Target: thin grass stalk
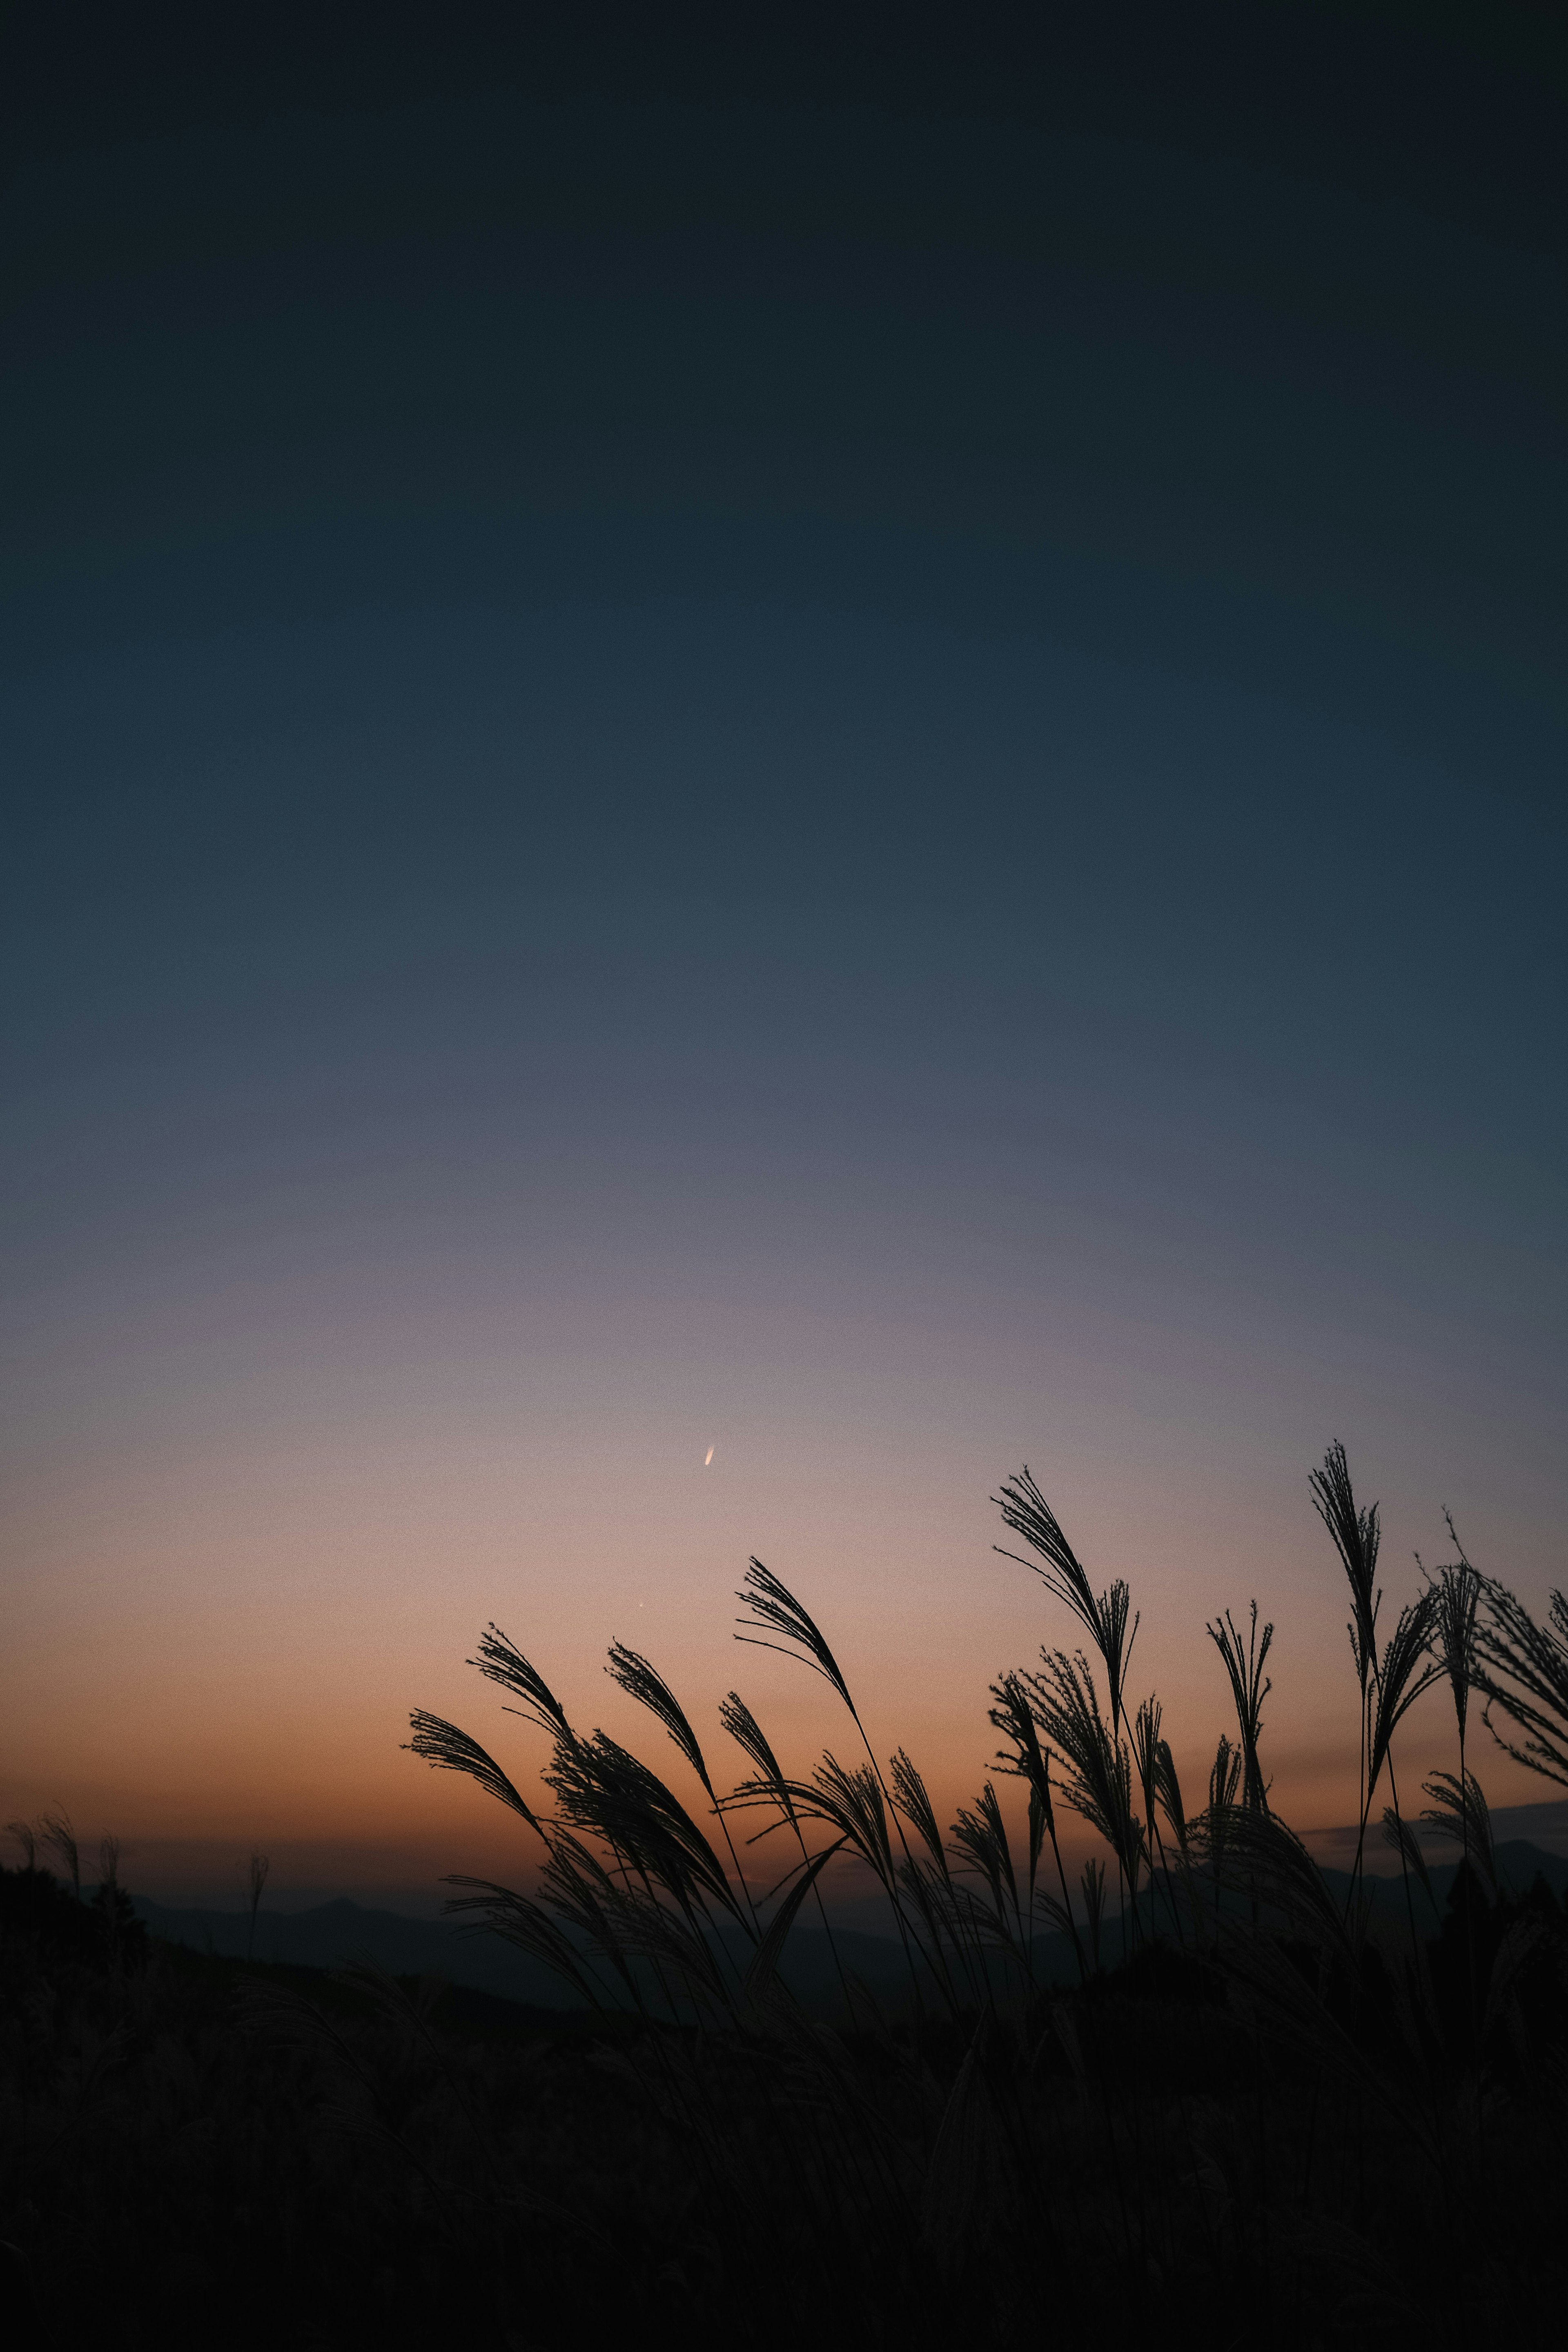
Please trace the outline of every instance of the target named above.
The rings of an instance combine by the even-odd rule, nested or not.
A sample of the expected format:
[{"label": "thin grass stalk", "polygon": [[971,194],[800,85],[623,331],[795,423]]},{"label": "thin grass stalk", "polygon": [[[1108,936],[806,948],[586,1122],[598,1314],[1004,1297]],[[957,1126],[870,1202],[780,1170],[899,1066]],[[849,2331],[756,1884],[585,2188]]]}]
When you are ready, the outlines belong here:
[{"label": "thin grass stalk", "polygon": [[[984,2000],[986,1982],[984,1957],[980,1939],[966,1917],[951,1876],[948,1854],[923,1779],[902,1747],[889,1760],[892,1803],[916,1831],[930,1855],[933,1878],[930,1888],[916,1861],[906,1860],[904,1877],[926,1927],[938,1959],[944,1997],[955,2015],[960,2006],[950,1971],[941,1955],[944,1917],[956,1957],[963,1961],[975,1999]],[[968,1952],[964,1949],[966,1924],[970,1929]]]},{"label": "thin grass stalk", "polygon": [[1065,1874],[1065,1867],[1053,1819],[1047,1819],[1047,1830],[1061,1890],[1061,1906],[1066,1916],[1079,1977],[1080,1987],[1088,1983],[1088,1972],[1084,1951],[1079,1934],[1069,1890]]},{"label": "thin grass stalk", "polygon": [[247,1884],[248,1898],[248,1915],[247,1946],[247,1963],[252,1959],[257,1920],[260,1903],[269,1869],[269,1857],[254,1850],[249,1857]]},{"label": "thin grass stalk", "polygon": [[701,1783],[721,1831],[756,1941],[760,1934],[754,1903],[725,1820],[696,1733],[668,1684],[647,1658],[617,1642],[611,1644],[608,1672],[619,1686],[655,1715]]},{"label": "thin grass stalk", "polygon": [[[1398,1811],[1391,1745],[1398,1725],[1420,1696],[1439,1677],[1442,1669],[1435,1663],[1423,1664],[1430,1647],[1435,1597],[1429,1590],[1402,1610],[1373,1668],[1372,1734],[1358,1859],[1363,1852],[1366,1819],[1384,1766],[1387,1763]],[[1399,1847],[1414,1957],[1417,1957],[1413,1909],[1404,1846]]]},{"label": "thin grass stalk", "polygon": [[[791,1802],[805,1818],[826,1822],[840,1832],[868,1865],[889,1900],[908,1970],[917,2013],[924,2019],[925,2006],[916,1958],[931,1971],[941,1990],[942,1976],[918,1938],[911,1933],[888,1840],[882,1777],[868,1765],[847,1769],[827,1750],[811,1782],[785,1781]],[[765,1780],[740,1785],[728,1801],[738,1806],[774,1801],[773,1788]]]},{"label": "thin grass stalk", "polygon": [[[1016,1958],[1026,1979],[1033,1981],[1026,1953],[1022,1914],[1011,1852],[993,1783],[986,1781],[973,1810],[961,1809],[952,1828],[953,1847],[963,1866],[977,1873],[990,1891],[991,1916],[998,1944]],[[984,1944],[976,1937],[976,1956],[979,1966],[979,1990],[983,2000],[991,1997]],[[1010,1911],[1014,1927],[1007,1925]]]},{"label": "thin grass stalk", "polygon": [[[1421,1954],[1417,1936],[1413,1898],[1410,1886],[1410,1867],[1405,1844],[1402,1839],[1396,1840],[1406,1912],[1413,1969],[1419,1973],[1421,1963]],[[1387,1759],[1394,1809],[1396,1818],[1401,1818],[1395,1769],[1392,1751]]]},{"label": "thin grass stalk", "polygon": [[1239,1754],[1233,1749],[1226,1735],[1219,1735],[1215,1763],[1210,1773],[1210,1796],[1206,1822],[1209,1836],[1209,1855],[1214,1882],[1215,1935],[1216,1943],[1220,1933],[1220,1900],[1226,1828],[1232,1811],[1242,1769]]},{"label": "thin grass stalk", "polygon": [[[771,1746],[752,1711],[737,1693],[731,1690],[720,1706],[721,1722],[754,1764],[764,1780],[771,1780],[783,1814],[795,1837],[804,1868],[810,1859],[801,1827],[789,1799],[783,1773]],[[850,1986],[826,1910],[819,1876],[813,1879],[812,1891],[852,2026],[857,2016]]]},{"label": "thin grass stalk", "polygon": [[998,1704],[990,1710],[990,1722],[1013,1741],[1013,1754],[997,1756],[998,1768],[1025,1779],[1041,1811],[1045,1832],[1050,1842],[1061,1893],[1061,1908],[1072,1942],[1080,1984],[1087,1983],[1087,1971],[1057,1833],[1050,1777],[1051,1749],[1040,1741],[1033,1709],[1021,1677],[1014,1673],[992,1686],[991,1696]]},{"label": "thin grass stalk", "polygon": [[6,1832],[16,1843],[23,1855],[22,1868],[30,1873],[37,1868],[37,1828],[35,1822],[23,1819],[10,1821],[6,1825]]},{"label": "thin grass stalk", "polygon": [[1043,1808],[1037,1793],[1031,1787],[1027,1798],[1028,1878],[1028,1907],[1026,1935],[1026,1967],[1031,1990],[1037,1990],[1034,1968],[1034,1951],[1037,1916],[1036,1908],[1039,1862],[1045,1843],[1045,1820]]},{"label": "thin grass stalk", "polygon": [[1072,1767],[1073,1778],[1064,1790],[1065,1798],[1104,1838],[1117,1862],[1120,1885],[1136,1895],[1143,1828],[1131,1811],[1131,1760],[1127,1746],[1116,1738],[1101,1715],[1090,1669],[1082,1652],[1069,1659],[1064,1652],[1041,1652],[1043,1674],[1020,1676],[1039,1727]]},{"label": "thin grass stalk", "polygon": [[[753,1556],[748,1565],[742,1590],[735,1595],[750,1613],[736,1622],[743,1629],[735,1639],[776,1651],[820,1674],[837,1693],[855,1724],[909,1863],[913,1863],[901,1822],[845,1677],[824,1634],[805,1609],[778,1577]],[[890,1896],[908,1953],[910,1940],[895,1891]],[[911,1961],[911,1977],[918,2008],[924,2009]],[[768,1633],[782,1633],[783,1641],[766,1639]]]},{"label": "thin grass stalk", "polygon": [[1159,1805],[1174,1837],[1184,1889],[1194,1931],[1194,1946],[1202,1947],[1201,1895],[1194,1880],[1189,1829],[1178,1775],[1169,1743],[1161,1738],[1155,1750],[1155,1779]]},{"label": "thin grass stalk", "polygon": [[[1208,1637],[1225,1663],[1232,1702],[1237,1709],[1237,1737],[1241,1746],[1241,1803],[1254,1813],[1268,1813],[1269,1796],[1258,1756],[1258,1742],[1262,1735],[1262,1702],[1275,1687],[1262,1671],[1275,1638],[1272,1624],[1262,1627],[1262,1640],[1258,1635],[1258,1601],[1252,1601],[1245,1650],[1230,1609],[1208,1626]],[[1258,1900],[1253,1897],[1253,1929],[1258,1926]]]},{"label": "thin grass stalk", "polygon": [[42,1816],[38,1825],[38,1842],[59,1860],[70,1883],[74,1898],[80,1901],[80,1862],[79,1843],[68,1812],[61,1809],[54,1813]]},{"label": "thin grass stalk", "polygon": [[1134,1718],[1133,1748],[1143,1801],[1148,1836],[1152,1837],[1151,1868],[1151,1928],[1154,1920],[1154,1872],[1156,1856],[1165,1901],[1178,1948],[1185,1942],[1171,1882],[1171,1874],[1158,1823],[1158,1790],[1163,1711],[1157,1698],[1152,1695],[1141,1705]]},{"label": "thin grass stalk", "polygon": [[1352,1591],[1352,1615],[1347,1629],[1359,1683],[1361,1722],[1360,1801],[1357,1846],[1347,1900],[1347,1917],[1354,1903],[1363,1873],[1365,1834],[1372,1799],[1368,1775],[1372,1744],[1371,1695],[1377,1657],[1376,1625],[1382,1596],[1374,1580],[1380,1540],[1379,1505],[1362,1509],[1356,1506],[1344,1446],[1336,1440],[1325,1454],[1322,1468],[1309,1475],[1314,1506],[1339,1553]]},{"label": "thin grass stalk", "polygon": [[1228,1608],[1221,1617],[1205,1627],[1225,1664],[1237,1714],[1243,1768],[1243,1802],[1256,1810],[1267,1810],[1268,1798],[1258,1757],[1258,1744],[1262,1727],[1261,1707],[1273,1685],[1264,1671],[1275,1631],[1272,1622],[1266,1623],[1259,1637],[1256,1598],[1250,1603],[1249,1633],[1245,1649]]},{"label": "thin grass stalk", "polygon": [[1096,1975],[1103,1973],[1102,1939],[1105,1881],[1104,1865],[1092,1856],[1085,1862],[1081,1879],[1091,1953]]},{"label": "thin grass stalk", "polygon": [[[1130,1591],[1125,1580],[1118,1579],[1098,1598],[1055,1515],[1026,1465],[1015,1479],[1004,1482],[1000,1493],[992,1498],[1010,1530],[1021,1535],[1045,1566],[995,1546],[997,1553],[1030,1569],[1083,1624],[1100,1653],[1106,1670],[1113,1743],[1120,1748],[1123,1731],[1125,1678],[1141,1617],[1131,1610]],[[1134,1941],[1142,1932],[1137,1906],[1137,1865],[1119,1838],[1111,1838],[1124,1918],[1130,1902]]]},{"label": "thin grass stalk", "polygon": [[1003,1483],[1000,1493],[992,1498],[1010,1530],[1022,1536],[1038,1559],[1031,1560],[995,1546],[998,1554],[1031,1570],[1083,1625],[1105,1664],[1113,1731],[1119,1736],[1122,1727],[1124,1682],[1141,1618],[1131,1611],[1130,1591],[1124,1580],[1115,1580],[1104,1593],[1097,1597],[1059,1523],[1026,1466],[1013,1479]]},{"label": "thin grass stalk", "polygon": [[[1466,1555],[1450,1512],[1443,1513],[1459,1559],[1438,1571],[1434,1622],[1436,1654],[1449,1683],[1456,1717],[1461,1791],[1468,1790],[1467,1733],[1469,1694],[1475,1684],[1477,1624],[1483,1580]],[[1467,1902],[1466,1922],[1467,1962],[1472,2040],[1479,2036],[1479,2001],[1473,1906]],[[1470,1864],[1468,1804],[1461,1807],[1462,1859],[1468,1878]]]}]

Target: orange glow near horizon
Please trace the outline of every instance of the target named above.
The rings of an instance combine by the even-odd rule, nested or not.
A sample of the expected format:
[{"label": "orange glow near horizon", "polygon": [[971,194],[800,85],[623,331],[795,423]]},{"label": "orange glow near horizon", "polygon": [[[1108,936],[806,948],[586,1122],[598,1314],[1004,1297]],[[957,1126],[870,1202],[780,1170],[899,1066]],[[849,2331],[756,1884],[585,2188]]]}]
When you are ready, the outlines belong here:
[{"label": "orange glow near horizon", "polygon": [[[528,1835],[472,1786],[403,1752],[410,1707],[427,1706],[472,1730],[528,1789],[544,1744],[464,1662],[490,1617],[531,1657],[584,1727],[602,1725],[643,1754],[698,1809],[701,1793],[663,1733],[602,1672],[608,1641],[623,1637],[653,1658],[686,1704],[720,1782],[743,1772],[714,1719],[723,1692],[741,1688],[789,1769],[805,1773],[826,1746],[849,1758],[857,1738],[831,1692],[782,1656],[734,1643],[735,1588],[753,1549],[793,1585],[829,1634],[881,1758],[903,1744],[925,1773],[943,1819],[974,1794],[994,1755],[987,1687],[1002,1670],[1035,1664],[1041,1643],[1076,1648],[1077,1630],[1026,1570],[994,1554],[993,1449],[959,1440],[939,1470],[921,1445],[795,1432],[810,1481],[791,1474],[784,1439],[733,1445],[712,1476],[670,1467],[659,1412],[603,1475],[565,1447],[552,1465],[479,1458],[483,1433],[401,1465],[391,1430],[347,1463],[327,1432],[268,1470],[244,1447],[208,1461],[103,1465],[23,1529],[32,1565],[14,1603],[5,1692],[5,1795],[8,1817],[67,1805],[90,1857],[101,1829],[124,1840],[126,1882],[152,1895],[205,1886],[223,1901],[253,1844],[273,1854],[273,1886],[435,1892],[446,1871],[526,1880],[535,1857]],[[1277,1809],[1304,1832],[1342,1824],[1354,1814],[1356,1712],[1341,1570],[1304,1496],[1243,1494],[1217,1518],[1160,1456],[1103,1492],[1087,1471],[1052,1481],[1064,1522],[1098,1582],[1125,1572],[1142,1613],[1129,1687],[1158,1691],[1190,1809],[1202,1802],[1217,1734],[1234,1727],[1205,1618],[1257,1597],[1277,1629],[1264,1741]],[[1396,1755],[1407,1804],[1422,1773],[1453,1763],[1449,1705],[1439,1688],[1410,1717]],[[1538,1801],[1553,1792],[1485,1745],[1471,1746],[1493,1804]],[[1067,1815],[1070,1853],[1093,1841]],[[1402,1598],[1392,1528],[1386,1580]],[[757,1883],[772,1878],[766,1843],[754,1854]]]}]

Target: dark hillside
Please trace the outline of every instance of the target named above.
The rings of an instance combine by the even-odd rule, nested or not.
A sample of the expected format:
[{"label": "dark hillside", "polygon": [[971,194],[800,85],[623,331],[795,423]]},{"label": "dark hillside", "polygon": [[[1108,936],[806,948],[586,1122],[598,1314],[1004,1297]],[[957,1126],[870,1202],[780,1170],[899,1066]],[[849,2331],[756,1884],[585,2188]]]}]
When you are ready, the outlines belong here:
[{"label": "dark hillside", "polygon": [[[1270,2344],[1394,2347],[1548,2340],[1568,2284],[1559,2241],[1567,2064],[1568,1922],[1550,1889],[1471,1910],[1493,2019],[1482,2097],[1487,2164],[1479,2173],[1427,2102],[1443,2099],[1455,2056],[1405,2044],[1395,1983],[1373,1958],[1362,1999],[1332,1994],[1344,2026],[1310,2031],[1280,2011],[1278,1985],[1152,1942],[1084,1993],[824,2041],[784,1999],[741,2032],[687,2033],[554,2012],[369,1967],[341,1972],[180,1948],[146,1936],[124,1903],[82,1902],[38,1871],[0,1873],[0,2226],[12,2342],[37,2347],[191,2341],[220,2311],[224,2341],[238,2346],[414,2347],[452,2328],[510,2347],[618,2341],[668,2310],[694,2342],[1025,2346],[1039,2338],[1031,2282],[1050,2252],[1059,2320],[1110,2346],[1169,2339],[1169,2309],[1268,2307]],[[1466,1913],[1451,1900],[1431,1958],[1440,1984],[1462,1987]],[[1511,1925],[1529,1912],[1532,1946],[1506,2002],[1496,1972]],[[1455,2264],[1447,2214],[1461,2196],[1469,2252]]]}]

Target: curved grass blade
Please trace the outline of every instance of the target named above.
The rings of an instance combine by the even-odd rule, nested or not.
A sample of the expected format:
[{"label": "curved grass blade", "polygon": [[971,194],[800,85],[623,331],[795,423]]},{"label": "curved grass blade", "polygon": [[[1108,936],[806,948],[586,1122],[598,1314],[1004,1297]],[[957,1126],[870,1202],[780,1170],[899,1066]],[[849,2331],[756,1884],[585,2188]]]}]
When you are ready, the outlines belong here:
[{"label": "curved grass blade", "polygon": [[760,1998],[774,1977],[788,1937],[803,1901],[815,1885],[826,1863],[840,1852],[847,1840],[840,1838],[810,1859],[779,1907],[748,1964],[743,1980],[745,1992],[753,2000]]},{"label": "curved grass blade", "polygon": [[619,1686],[656,1717],[695,1773],[711,1800],[715,1796],[700,1746],[686,1715],[667,1683],[647,1658],[617,1642],[611,1643],[607,1671]]},{"label": "curved grass blade", "polygon": [[[1487,1579],[1483,1596],[1488,1614],[1476,1637],[1480,1662],[1476,1680],[1487,1697],[1482,1719],[1509,1755],[1543,1776],[1568,1786],[1568,1596],[1557,1590],[1552,1592],[1548,1624],[1538,1625],[1517,1598],[1503,1586]],[[1509,1740],[1491,1720],[1495,1708],[1522,1738],[1522,1744]]]},{"label": "curved grass blade", "polygon": [[513,1811],[542,1836],[545,1834],[539,1819],[505,1772],[472,1737],[446,1720],[423,1710],[415,1710],[409,1717],[413,1737],[404,1747],[437,1769],[456,1769],[475,1780],[486,1791]]},{"label": "curved grass blade", "polygon": [[[765,1565],[754,1557],[749,1562],[742,1590],[735,1595],[751,1613],[736,1622],[743,1627],[756,1627],[757,1631],[742,1631],[735,1638],[754,1645],[775,1649],[807,1664],[830,1683],[858,1723],[858,1717],[847,1685],[825,1636],[802,1604]],[[782,1641],[764,1638],[767,1634],[780,1634]]]},{"label": "curved grass blade", "polygon": [[467,1662],[522,1701],[521,1707],[509,1711],[520,1712],[546,1730],[552,1738],[571,1744],[575,1739],[562,1706],[537,1671],[492,1621],[479,1639],[478,1657]]}]

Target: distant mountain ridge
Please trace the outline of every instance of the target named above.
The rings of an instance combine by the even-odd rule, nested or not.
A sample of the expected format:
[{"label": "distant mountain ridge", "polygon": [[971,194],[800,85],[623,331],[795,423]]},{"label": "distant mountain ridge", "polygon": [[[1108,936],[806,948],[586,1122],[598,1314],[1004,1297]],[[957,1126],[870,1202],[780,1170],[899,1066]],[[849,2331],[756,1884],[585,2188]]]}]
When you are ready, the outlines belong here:
[{"label": "distant mountain ridge", "polygon": [[[135,1897],[134,1909],[155,1937],[223,1957],[329,1969],[367,1957],[395,1976],[436,1976],[510,2001],[565,2011],[578,2009],[565,1987],[543,1966],[488,1932],[359,1906],[345,1896],[299,1913],[259,1912],[252,1938],[249,1913],[211,1908],[174,1908]],[[894,1937],[835,1925],[838,1961],[880,2004],[900,2006],[908,1994],[904,1954]],[[792,1990],[812,2011],[831,2012],[841,2006],[836,1959],[822,1929],[799,1925],[791,1937],[782,1974]],[[1500,1874],[1514,1894],[1523,1895],[1538,1874],[1559,1898],[1568,1887],[1568,1858],[1513,1839],[1495,1850]],[[1039,1938],[1036,1957],[1043,1980],[1067,1983],[1077,1975],[1071,1944],[1062,1934]],[[1386,1916],[1390,1905],[1405,1903],[1402,1883],[1397,1874],[1372,1881],[1374,1912]],[[1428,1876],[1439,1905],[1447,1899],[1458,1864],[1429,1864]],[[1120,1957],[1121,1921],[1114,1916],[1106,1921],[1104,1948],[1108,1961]],[[1419,1928],[1432,1933],[1436,1924],[1422,1891],[1412,1885]],[[1326,1869],[1325,1883],[1342,1897],[1349,1891],[1349,1874]]]},{"label": "distant mountain ridge", "polygon": [[[259,1912],[252,1942],[249,1913],[202,1908],[174,1909],[138,1897],[133,1907],[154,1937],[226,1958],[331,1969],[367,1957],[395,1976],[430,1975],[531,2007],[575,2011],[582,2006],[548,1969],[491,1933],[362,1906],[344,1897],[295,1914]],[[834,1937],[841,1963],[881,2003],[900,2001],[907,1990],[906,1963],[897,1939],[836,1925]],[[813,2011],[841,2007],[837,1962],[822,1929],[797,1926],[791,1937],[782,1975],[799,1999]]]},{"label": "distant mountain ridge", "polygon": [[253,1931],[249,1912],[202,1907],[168,1907],[138,1896],[133,1907],[153,1935],[165,1941],[228,1958],[331,1969],[366,1956],[395,1975],[437,1975],[483,1991],[537,2006],[575,2007],[563,1986],[544,1969],[492,1935],[465,1933],[447,1920],[426,1920],[386,1910],[364,1908],[345,1896],[295,1914],[259,1910]]}]

